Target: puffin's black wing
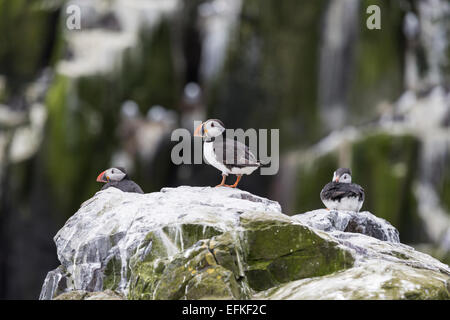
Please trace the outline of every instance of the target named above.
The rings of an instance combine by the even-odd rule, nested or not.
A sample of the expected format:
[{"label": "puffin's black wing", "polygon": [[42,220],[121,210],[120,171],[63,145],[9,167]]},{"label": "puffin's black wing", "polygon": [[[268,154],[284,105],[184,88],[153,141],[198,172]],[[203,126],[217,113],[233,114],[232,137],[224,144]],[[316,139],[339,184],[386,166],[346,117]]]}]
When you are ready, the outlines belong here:
[{"label": "puffin's black wing", "polygon": [[360,201],[364,201],[365,197],[364,189],[359,185],[357,184],[351,184],[352,187],[356,194],[358,194],[358,197]]},{"label": "puffin's black wing", "polygon": [[141,193],[142,194],[144,193],[140,186],[133,181],[131,180],[123,180],[118,184],[120,185],[119,188],[120,189],[125,192]]},{"label": "puffin's black wing", "polygon": [[[229,139],[222,140],[222,139],[213,141],[214,152],[218,161],[221,162],[227,166],[235,167],[258,166],[260,165],[256,158],[250,150],[246,145],[238,141]],[[227,159],[227,155],[229,155],[230,159]]]},{"label": "puffin's black wing", "polygon": [[354,197],[358,197],[359,201],[364,201],[364,190],[360,185],[354,184],[330,182],[323,188],[320,194],[321,199],[336,201],[340,201],[343,198]]},{"label": "puffin's black wing", "polygon": [[114,187],[124,192],[128,192],[137,193],[143,194],[144,193],[140,186],[133,181],[131,180],[126,179],[118,182],[109,182],[104,185],[100,190],[104,190],[110,187]]},{"label": "puffin's black wing", "polygon": [[143,194],[144,192],[138,184],[132,181],[129,182],[132,182],[134,190],[133,192]]}]

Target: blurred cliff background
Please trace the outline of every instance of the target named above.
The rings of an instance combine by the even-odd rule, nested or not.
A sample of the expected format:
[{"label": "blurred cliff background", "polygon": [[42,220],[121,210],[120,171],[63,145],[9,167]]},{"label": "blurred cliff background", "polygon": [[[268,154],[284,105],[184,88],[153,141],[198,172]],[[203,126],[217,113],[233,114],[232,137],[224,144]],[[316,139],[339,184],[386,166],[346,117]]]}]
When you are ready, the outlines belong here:
[{"label": "blurred cliff background", "polygon": [[[37,299],[46,273],[58,265],[53,237],[71,215],[101,187],[95,180],[99,173],[112,165],[123,165],[147,193],[166,186],[189,185],[216,185],[220,179],[219,171],[207,165],[173,165],[170,160],[172,130],[181,126],[193,131],[193,119],[221,118],[228,128],[280,128],[280,170],[277,176],[252,175],[243,179],[240,188],[280,202],[285,214],[295,214],[322,207],[318,194],[338,166],[351,166],[355,182],[365,187],[366,199],[363,209],[388,220],[399,229],[401,241],[450,263],[450,3],[446,0],[72,0],[0,0],[0,298]],[[367,7],[373,3],[381,7],[381,31],[366,28]],[[81,30],[70,30],[67,25],[75,4],[81,11]]]}]

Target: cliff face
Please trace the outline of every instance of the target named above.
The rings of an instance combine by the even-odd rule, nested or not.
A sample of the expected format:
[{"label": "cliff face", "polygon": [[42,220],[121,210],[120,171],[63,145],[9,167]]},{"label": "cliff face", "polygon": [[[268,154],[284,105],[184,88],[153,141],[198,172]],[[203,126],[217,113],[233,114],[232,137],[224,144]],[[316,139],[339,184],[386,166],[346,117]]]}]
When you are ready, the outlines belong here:
[{"label": "cliff face", "polygon": [[54,238],[61,266],[47,274],[39,299],[197,299],[204,298],[253,299],[316,299],[321,298],[370,299],[449,298],[450,268],[431,257],[400,243],[398,231],[386,221],[365,211],[359,214],[321,210],[290,216],[283,214],[278,203],[237,189],[183,186],[176,188],[165,188],[158,192],[143,195],[122,192],[114,188],[99,192],[91,199],[82,204],[81,208],[70,218]]}]

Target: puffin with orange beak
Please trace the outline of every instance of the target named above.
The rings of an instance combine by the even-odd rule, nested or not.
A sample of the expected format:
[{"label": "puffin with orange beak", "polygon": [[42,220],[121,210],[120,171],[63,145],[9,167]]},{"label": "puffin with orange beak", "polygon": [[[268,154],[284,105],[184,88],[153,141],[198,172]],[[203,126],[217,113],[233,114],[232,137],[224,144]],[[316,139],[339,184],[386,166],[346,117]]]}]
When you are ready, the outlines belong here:
[{"label": "puffin with orange beak", "polygon": [[[236,188],[243,174],[250,174],[261,166],[261,164],[256,158],[246,145],[238,141],[224,138],[225,127],[221,120],[215,119],[211,119],[204,122],[197,127],[194,133],[194,137],[201,137],[204,139],[203,146],[203,154],[208,163],[222,172],[222,181],[217,187],[222,186],[227,187]],[[237,176],[235,183],[232,185],[226,185],[225,182],[229,173]]]},{"label": "puffin with orange beak", "polygon": [[124,192],[128,192],[137,193],[143,194],[144,193],[140,186],[133,181],[129,179],[125,169],[121,167],[114,167],[101,172],[98,176],[96,181],[99,182],[106,183],[100,190],[104,190],[110,187],[114,187]]},{"label": "puffin with orange beak", "polygon": [[347,211],[359,212],[363,204],[365,196],[363,187],[350,182],[352,182],[351,170],[347,168],[339,168],[334,173],[332,181],[324,186],[320,194],[320,198],[328,210]]}]

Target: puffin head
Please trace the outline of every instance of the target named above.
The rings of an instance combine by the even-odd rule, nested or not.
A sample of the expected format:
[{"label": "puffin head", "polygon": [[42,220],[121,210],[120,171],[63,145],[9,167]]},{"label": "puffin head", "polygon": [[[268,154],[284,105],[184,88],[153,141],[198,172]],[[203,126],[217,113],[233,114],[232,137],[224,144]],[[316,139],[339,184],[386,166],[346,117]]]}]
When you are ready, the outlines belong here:
[{"label": "puffin head", "polygon": [[338,168],[334,173],[332,181],[339,183],[350,183],[352,182],[351,171],[350,169],[346,168]]},{"label": "puffin head", "polygon": [[221,135],[225,130],[224,124],[220,120],[216,119],[209,119],[201,124],[197,127],[194,133],[194,136],[198,136],[202,137],[211,138],[216,137]]},{"label": "puffin head", "polygon": [[124,168],[120,167],[114,167],[108,169],[104,171],[99,174],[96,181],[99,182],[105,182],[103,183],[112,182],[118,182],[126,178],[127,174]]}]

